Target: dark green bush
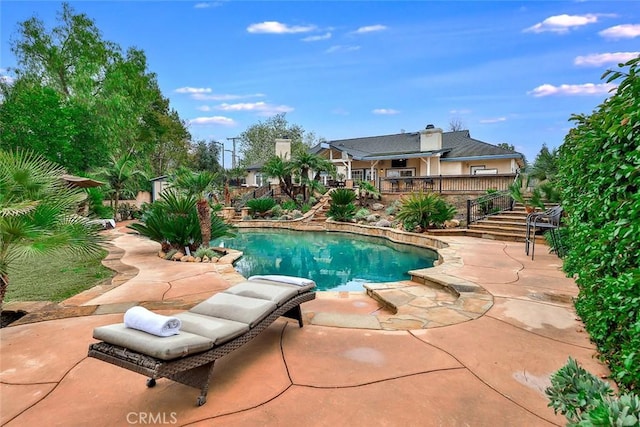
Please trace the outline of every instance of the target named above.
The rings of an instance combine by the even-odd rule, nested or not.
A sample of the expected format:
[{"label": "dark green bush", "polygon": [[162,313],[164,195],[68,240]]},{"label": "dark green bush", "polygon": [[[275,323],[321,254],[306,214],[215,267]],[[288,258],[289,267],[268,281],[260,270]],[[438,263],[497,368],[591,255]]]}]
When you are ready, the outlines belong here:
[{"label": "dark green bush", "polygon": [[266,197],[264,198],[260,198],[252,199],[247,201],[246,205],[250,210],[252,214],[258,215],[262,216],[272,209],[276,204],[275,200],[271,198]]},{"label": "dark green bush", "polygon": [[356,212],[356,208],[353,202],[356,198],[355,192],[349,189],[340,188],[330,192],[331,200],[329,209],[327,215],[335,221],[344,222],[348,222],[352,220]]},{"label": "dark green bush", "polygon": [[427,193],[420,192],[416,193],[412,193],[402,199],[402,204],[396,218],[402,222],[405,229],[410,230],[410,227],[415,228],[416,224],[425,229],[441,227],[445,221],[452,219],[456,213],[456,208],[448,204],[437,193]]},{"label": "dark green bush", "polygon": [[[196,197],[183,194],[173,190],[165,190],[162,194],[162,199],[145,206],[145,210],[140,223],[134,223],[127,226],[153,241],[161,243],[163,250],[167,251],[171,248],[182,250],[186,245],[194,250],[202,244],[202,236],[196,209]],[[211,238],[215,239],[219,237],[233,235],[233,227],[226,223],[217,215],[211,214]]]},{"label": "dark green bush", "polygon": [[569,232],[569,249],[563,267],[569,275],[575,275],[580,291],[576,303],[576,309],[602,356],[609,364],[614,378],[622,389],[637,390],[640,385],[640,122],[640,80],[637,73],[640,57],[625,64],[628,71],[605,72],[608,82],[623,78],[615,94],[590,115],[573,116],[576,127],[570,131],[560,149],[560,170],[558,175]]}]

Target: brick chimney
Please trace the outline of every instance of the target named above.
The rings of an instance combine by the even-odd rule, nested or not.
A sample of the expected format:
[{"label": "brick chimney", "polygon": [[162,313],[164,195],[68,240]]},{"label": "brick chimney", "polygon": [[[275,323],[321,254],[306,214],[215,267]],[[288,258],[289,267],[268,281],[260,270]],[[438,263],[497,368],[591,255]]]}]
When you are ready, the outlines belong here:
[{"label": "brick chimney", "polygon": [[424,152],[438,150],[442,149],[442,136],[443,130],[440,128],[436,128],[433,124],[429,124],[424,130],[420,131],[420,151]]}]

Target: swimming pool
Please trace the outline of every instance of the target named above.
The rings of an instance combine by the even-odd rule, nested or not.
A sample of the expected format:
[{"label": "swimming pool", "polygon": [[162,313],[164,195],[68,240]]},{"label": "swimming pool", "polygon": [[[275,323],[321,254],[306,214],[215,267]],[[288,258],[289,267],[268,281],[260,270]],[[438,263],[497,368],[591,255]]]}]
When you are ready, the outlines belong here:
[{"label": "swimming pool", "polygon": [[242,251],[244,255],[234,265],[235,269],[245,277],[264,274],[283,274],[311,278],[318,284],[318,290],[348,291],[363,291],[362,284],[368,282],[389,282],[409,279],[408,271],[431,267],[438,257],[435,251],[409,245],[395,243],[383,238],[336,232],[314,232],[283,230],[252,229],[239,231],[236,237],[217,239],[211,243],[216,246],[223,246]]}]

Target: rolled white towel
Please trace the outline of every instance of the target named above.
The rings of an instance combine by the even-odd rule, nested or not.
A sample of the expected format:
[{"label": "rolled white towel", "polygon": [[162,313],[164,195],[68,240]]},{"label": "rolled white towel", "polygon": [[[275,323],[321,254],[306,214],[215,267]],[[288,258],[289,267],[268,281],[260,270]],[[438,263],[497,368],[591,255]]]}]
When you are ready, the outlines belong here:
[{"label": "rolled white towel", "polygon": [[302,286],[315,285],[315,281],[308,279],[299,277],[280,275],[257,275],[249,277],[248,281],[255,280],[266,280],[279,282],[293,285]]},{"label": "rolled white towel", "polygon": [[157,336],[166,337],[178,334],[181,326],[181,322],[179,318],[156,314],[140,306],[136,306],[127,310],[124,315],[124,322],[126,327],[143,331]]}]

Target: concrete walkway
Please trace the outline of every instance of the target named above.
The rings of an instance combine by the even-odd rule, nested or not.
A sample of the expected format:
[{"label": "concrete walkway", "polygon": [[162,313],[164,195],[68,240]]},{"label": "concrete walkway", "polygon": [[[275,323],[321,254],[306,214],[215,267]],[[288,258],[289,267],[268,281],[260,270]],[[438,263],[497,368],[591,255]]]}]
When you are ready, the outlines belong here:
[{"label": "concrete walkway", "polygon": [[[243,279],[229,265],[172,263],[157,258],[157,245],[120,229],[112,230],[114,247],[107,262],[121,272],[112,286],[98,287],[72,298],[58,307],[45,308],[0,331],[0,423],[9,426],[119,426],[123,425],[318,426],[534,426],[565,425],[564,419],[548,408],[544,390],[549,384],[549,377],[572,356],[596,376],[607,376],[607,368],[595,359],[595,350],[572,308],[571,298],[577,294],[577,286],[560,271],[561,261],[540,245],[534,262],[524,255],[523,244],[459,237],[443,238],[463,261],[447,269],[447,274],[481,286],[493,297],[493,305],[477,319],[445,320],[439,328],[436,310],[430,328],[392,330],[367,327],[367,317],[379,319],[389,314],[378,302],[361,293],[319,293],[317,299],[302,306],[308,323],[302,330],[293,322],[280,319],[253,341],[217,362],[206,406],[195,407],[198,390],[162,379],[154,389],[146,389],[144,376],[86,357],[94,327],[122,321],[122,312],[137,303],[167,314],[186,308]],[[434,292],[433,304],[455,304],[451,297]]]}]

